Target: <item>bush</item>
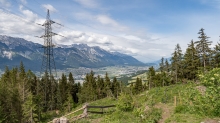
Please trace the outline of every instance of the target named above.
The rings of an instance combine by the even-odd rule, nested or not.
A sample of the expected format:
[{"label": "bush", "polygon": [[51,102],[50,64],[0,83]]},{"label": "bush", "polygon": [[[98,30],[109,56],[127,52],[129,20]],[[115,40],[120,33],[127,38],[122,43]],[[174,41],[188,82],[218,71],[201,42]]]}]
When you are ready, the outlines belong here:
[{"label": "bush", "polygon": [[200,97],[198,101],[194,101],[197,103],[197,110],[200,110],[198,111],[203,112],[204,115],[208,113],[210,115],[215,116],[219,116],[220,114],[220,109],[219,111],[220,105],[220,94],[219,96],[220,88],[220,68],[214,68],[214,69],[205,74],[200,74],[199,77],[201,82],[205,87],[206,85],[206,91],[204,96],[199,95],[201,96]]},{"label": "bush", "polygon": [[146,113],[146,117],[145,122],[148,123],[156,123],[160,120],[158,119],[161,119],[162,111],[162,109],[157,108],[153,108]]},{"label": "bush", "polygon": [[134,107],[133,100],[133,98],[128,94],[121,93],[119,97],[118,98],[118,102],[116,106],[118,110],[119,109],[121,111],[132,111]]},{"label": "bush", "polygon": [[177,105],[175,108],[174,112],[177,113],[185,113],[189,111],[188,108],[188,106],[186,105]]}]

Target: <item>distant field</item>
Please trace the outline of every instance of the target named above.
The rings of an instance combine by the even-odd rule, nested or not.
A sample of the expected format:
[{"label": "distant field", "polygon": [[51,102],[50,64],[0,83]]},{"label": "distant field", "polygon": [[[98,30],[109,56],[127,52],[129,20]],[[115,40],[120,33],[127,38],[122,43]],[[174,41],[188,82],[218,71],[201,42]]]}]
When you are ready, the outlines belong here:
[{"label": "distant field", "polygon": [[104,77],[107,72],[108,74],[108,76],[112,79],[114,77],[115,77],[120,81],[121,81],[126,84],[128,83],[128,79],[129,80],[137,75],[142,74],[148,70],[149,66],[108,66],[110,67],[94,68],[86,68],[82,67],[78,68],[69,68],[65,70],[57,70],[58,79],[59,78],[60,78],[63,72],[66,76],[67,74],[68,76],[69,72],[72,72],[73,76],[74,76],[75,80],[84,80],[86,74],[91,72],[92,70],[95,74],[95,76],[100,75],[102,77]]},{"label": "distant field", "polygon": [[128,83],[135,83],[137,78],[143,79],[142,80],[143,83],[147,82],[147,72],[140,74],[132,77],[131,80],[128,80]]}]

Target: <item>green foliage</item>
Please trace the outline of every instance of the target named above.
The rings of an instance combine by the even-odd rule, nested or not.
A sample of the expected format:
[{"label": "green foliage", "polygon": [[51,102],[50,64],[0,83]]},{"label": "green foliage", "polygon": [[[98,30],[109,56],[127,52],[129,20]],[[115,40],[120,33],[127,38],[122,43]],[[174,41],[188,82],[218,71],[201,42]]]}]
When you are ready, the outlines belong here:
[{"label": "green foliage", "polygon": [[198,69],[200,62],[199,64],[199,59],[198,54],[195,48],[193,40],[192,40],[188,46],[187,50],[186,48],[186,54],[185,52],[183,62],[184,66],[184,70],[183,68],[184,76],[185,78],[190,80],[194,80],[196,77],[196,76]]},{"label": "green foliage", "polygon": [[[207,105],[207,103],[210,104],[206,106],[207,110],[212,110],[212,115],[217,116],[219,116],[220,114],[220,108],[219,110],[220,104],[220,99],[219,101],[220,95],[219,96],[220,88],[220,77],[219,72],[220,74],[220,68],[214,68],[214,69],[204,75],[203,74],[199,76],[200,78],[200,80],[205,87],[206,85],[206,93],[204,97],[202,98],[203,100]],[[205,108],[204,110],[206,110]]]},{"label": "green foliage", "polygon": [[159,119],[161,119],[162,110],[158,108],[151,108],[147,113],[146,111],[144,122],[147,123],[158,123]]},{"label": "green foliage", "polygon": [[182,62],[182,58],[183,56],[181,48],[179,44],[177,44],[175,48],[175,50],[173,54],[172,55],[171,59],[172,63],[171,64],[171,68],[173,72],[172,73],[172,77],[173,81],[175,81],[176,84],[179,80],[179,79],[183,77],[182,68],[183,70],[183,64],[181,64]]},{"label": "green foliage", "polygon": [[[220,114],[220,109],[219,111],[220,103],[219,99],[220,97],[219,93],[220,91],[220,86],[219,88],[220,81],[220,76],[219,78],[220,69],[218,68],[216,68],[212,70],[204,75],[205,74],[200,74],[199,77],[202,85],[198,86],[193,85],[190,84],[182,94],[181,92],[182,97],[181,101],[182,103],[175,107],[175,113],[186,113],[188,112],[193,114],[197,114],[201,116],[219,116]],[[206,88],[204,89],[203,90],[199,88]]]},{"label": "green foliage", "polygon": [[37,106],[34,100],[34,98],[32,94],[30,93],[29,93],[27,98],[25,102],[24,102],[22,106],[23,112],[23,122],[29,122],[34,123],[38,122]]},{"label": "green foliage", "polygon": [[205,34],[205,33],[203,28],[201,28],[198,33],[199,35],[199,41],[197,41],[195,42],[196,46],[196,49],[201,60],[200,61],[201,67],[203,67],[203,72],[206,72],[210,66],[210,62],[209,60],[211,57],[211,51],[212,53],[210,46],[212,42],[212,41],[207,40],[210,38]]},{"label": "green foliage", "polygon": [[143,91],[142,79],[141,81],[141,79],[137,77],[134,88],[134,93],[137,94]]},{"label": "green foliage", "polygon": [[175,111],[173,112],[178,113],[185,113],[190,111],[189,108],[189,106],[184,104],[182,105],[178,105],[175,107]]},{"label": "green foliage", "polygon": [[72,96],[69,92],[68,97],[66,101],[63,106],[63,108],[65,112],[70,112],[74,107],[75,109],[76,105],[73,100]]},{"label": "green foliage", "polygon": [[128,111],[132,111],[134,107],[133,100],[132,96],[128,94],[123,93],[122,92],[118,98],[118,102],[116,106],[118,110],[122,111],[126,111],[124,112]]},{"label": "green foliage", "polygon": [[212,51],[213,60],[212,58],[212,63],[213,67],[212,65],[213,68],[218,67],[220,67],[220,43],[217,43],[214,48],[213,53]]},{"label": "green foliage", "polygon": [[200,122],[204,121],[204,117],[197,115],[189,113],[174,113],[176,114],[172,114],[171,117],[170,117],[164,122],[167,123],[202,123]]}]

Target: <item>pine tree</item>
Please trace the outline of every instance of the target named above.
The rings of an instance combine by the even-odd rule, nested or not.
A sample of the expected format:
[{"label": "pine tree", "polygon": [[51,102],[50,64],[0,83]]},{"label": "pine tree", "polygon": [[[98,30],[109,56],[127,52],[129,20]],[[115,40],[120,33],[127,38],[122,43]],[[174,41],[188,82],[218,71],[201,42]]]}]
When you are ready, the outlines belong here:
[{"label": "pine tree", "polygon": [[165,77],[166,73],[165,75],[165,69],[164,58],[162,57],[160,65],[160,69],[162,80],[163,87],[165,83],[164,80],[166,76]]},{"label": "pine tree", "polygon": [[19,74],[20,86],[19,84],[20,88],[20,92],[22,101],[24,102],[25,99],[27,95],[26,94],[28,90],[28,89],[27,85],[28,87],[26,80],[27,82],[26,77],[26,75],[25,68],[22,61],[21,60],[19,70]]},{"label": "pine tree", "polygon": [[134,88],[136,94],[140,93],[142,90],[142,80],[141,79],[137,77],[136,80]]},{"label": "pine tree", "polygon": [[175,83],[177,83],[178,80],[179,82],[178,78],[182,78],[183,76],[182,69],[183,67],[181,63],[182,61],[182,56],[183,58],[182,54],[183,56],[181,48],[179,44],[177,44],[174,52],[172,55],[171,62],[172,62],[171,66],[172,64],[172,72],[173,74],[175,79]]},{"label": "pine tree", "polygon": [[105,87],[104,82],[103,78],[99,77],[101,76],[99,74],[97,77],[97,91],[98,99],[104,98],[106,95],[105,96],[105,92],[104,85]]},{"label": "pine tree", "polygon": [[74,101],[74,103],[78,103],[78,96],[77,98],[78,89],[77,84],[76,84],[72,74],[70,71],[69,76],[68,82],[69,90],[70,94],[71,94]]},{"label": "pine tree", "polygon": [[119,88],[119,82],[118,82],[116,77],[113,78],[112,87],[112,92],[115,98],[117,98],[119,94],[119,90],[120,86]]},{"label": "pine tree", "polygon": [[74,86],[75,82],[72,74],[70,71],[68,78],[68,89],[71,95],[74,95]]},{"label": "pine tree", "polygon": [[[2,118],[3,122],[9,123],[13,123],[22,122],[22,106],[21,108],[22,102],[20,96],[19,90],[18,89],[18,85],[15,83],[19,82],[17,80],[11,81],[16,78],[14,78],[14,77],[16,73],[13,72],[8,69],[8,67],[6,67],[5,72],[2,76],[0,82],[0,104],[1,110],[3,114]],[[11,78],[12,76],[13,78]]]},{"label": "pine tree", "polygon": [[165,67],[164,62],[164,58],[162,56],[160,64],[160,68],[159,68],[161,72],[164,72]]},{"label": "pine tree", "polygon": [[75,103],[74,102],[71,94],[69,93],[68,92],[68,97],[65,103],[64,104],[64,109],[68,112],[69,112],[75,107]]},{"label": "pine tree", "polygon": [[155,70],[153,66],[152,66],[150,67],[149,68],[147,77],[148,81],[148,84],[149,90],[156,85],[154,84],[156,83],[152,83],[154,82],[154,78],[156,74]]},{"label": "pine tree", "polygon": [[105,78],[105,92],[107,95],[108,96],[112,96],[112,94],[111,90],[112,86],[110,80],[109,76],[108,78],[108,73],[106,71]]},{"label": "pine tree", "polygon": [[31,92],[29,92],[27,98],[23,104],[22,106],[23,112],[23,122],[28,123],[37,123],[38,121],[37,106],[34,100],[34,98]]},{"label": "pine tree", "polygon": [[165,64],[165,68],[164,68],[167,74],[168,73],[170,72],[170,66],[168,60],[166,58]]},{"label": "pine tree", "polygon": [[213,67],[211,68],[220,67],[220,43],[217,43],[217,45],[215,45],[213,52]]},{"label": "pine tree", "polygon": [[67,100],[68,94],[68,90],[67,79],[66,75],[62,74],[60,82],[59,81],[59,86],[61,98],[61,104],[65,104],[63,103]]},{"label": "pine tree", "polygon": [[184,77],[188,79],[193,80],[196,78],[197,70],[198,72],[199,62],[199,58],[197,54],[197,52],[195,48],[193,40],[189,43],[191,44],[188,44],[188,48],[187,48],[185,53],[184,56],[183,65],[184,63]]},{"label": "pine tree", "polygon": [[201,28],[198,33],[199,35],[199,41],[197,41],[195,42],[196,46],[196,49],[199,57],[201,61],[200,60],[201,66],[202,67],[203,67],[202,71],[205,72],[208,70],[209,65],[210,61],[209,62],[211,55],[211,50],[210,46],[212,42],[212,41],[207,40],[210,38],[204,33],[204,29],[202,28]]},{"label": "pine tree", "polygon": [[79,102],[82,103],[84,102],[96,100],[98,97],[97,91],[95,90],[97,90],[96,86],[97,88],[96,83],[96,78],[94,76],[94,72],[92,71],[91,70],[90,74],[86,74],[85,80],[83,84],[82,88],[79,89],[79,93],[77,95],[79,99]]}]

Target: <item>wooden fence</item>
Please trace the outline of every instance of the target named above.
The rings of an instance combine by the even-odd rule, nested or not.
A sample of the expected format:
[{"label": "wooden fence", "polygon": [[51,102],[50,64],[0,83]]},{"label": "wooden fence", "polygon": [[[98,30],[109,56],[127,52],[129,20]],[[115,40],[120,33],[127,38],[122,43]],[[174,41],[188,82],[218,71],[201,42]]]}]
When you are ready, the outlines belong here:
[{"label": "wooden fence", "polygon": [[[101,106],[90,106],[86,103],[83,107],[79,109],[69,113],[59,118],[56,118],[49,122],[47,123],[67,123],[75,121],[79,119],[87,117],[88,113],[92,113],[101,114],[105,113],[104,110],[106,108],[116,107],[115,105]],[[76,113],[77,112],[82,110],[84,110],[82,114],[72,117],[68,119],[66,117],[71,115],[72,114]],[[100,111],[92,111],[90,110],[89,112],[89,109],[93,109],[91,108],[99,108],[102,110]]]},{"label": "wooden fence", "polygon": [[[87,112],[92,113],[101,114],[105,113],[104,110],[106,108],[117,107],[114,105],[109,105],[107,106],[87,106],[88,109]],[[92,108],[100,108],[102,110],[100,111],[94,111],[88,110]]]}]

